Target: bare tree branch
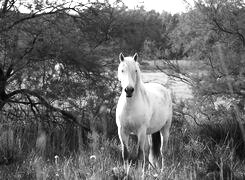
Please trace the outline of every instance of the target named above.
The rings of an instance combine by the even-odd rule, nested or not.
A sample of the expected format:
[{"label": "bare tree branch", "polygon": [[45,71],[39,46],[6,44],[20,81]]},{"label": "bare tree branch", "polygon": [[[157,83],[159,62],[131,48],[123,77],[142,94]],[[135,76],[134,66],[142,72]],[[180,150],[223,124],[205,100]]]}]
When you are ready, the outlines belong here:
[{"label": "bare tree branch", "polygon": [[21,89],[14,91],[10,93],[7,95],[8,99],[12,99],[10,98],[18,94],[30,95],[35,97],[39,99],[40,103],[52,111],[58,112],[62,114],[65,117],[69,119],[76,124],[80,126],[84,129],[88,131],[91,131],[90,128],[85,125],[78,122],[76,117],[68,111],[62,110],[51,105],[47,102],[47,100],[41,96],[38,92],[29,90],[27,89]]},{"label": "bare tree branch", "polygon": [[180,80],[180,81],[185,83],[186,84],[193,86],[193,83],[189,77],[185,74],[180,71],[180,69],[177,69],[176,66],[175,67],[173,63],[168,63],[169,69],[173,72],[171,73],[170,73],[166,71],[162,70],[164,69],[160,67],[161,66],[156,65],[157,69],[166,74],[170,77],[172,77]]},{"label": "bare tree branch", "polygon": [[2,27],[4,28],[0,29],[0,33],[5,32],[3,31],[7,31],[9,30],[15,26],[25,21],[36,18],[49,15],[56,14],[61,12],[65,12],[69,10],[77,11],[73,6],[72,8],[70,7],[66,8],[58,9],[54,10],[54,9],[48,12],[45,12],[38,14],[39,13],[38,11],[27,16],[21,18],[15,21],[6,27]]}]

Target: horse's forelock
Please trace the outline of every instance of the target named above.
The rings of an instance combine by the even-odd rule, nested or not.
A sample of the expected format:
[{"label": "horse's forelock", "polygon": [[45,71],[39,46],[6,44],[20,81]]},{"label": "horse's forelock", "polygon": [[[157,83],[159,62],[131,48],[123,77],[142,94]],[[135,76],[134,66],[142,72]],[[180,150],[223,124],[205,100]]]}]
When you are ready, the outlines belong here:
[{"label": "horse's forelock", "polygon": [[[121,74],[121,69],[128,68],[130,74],[131,73],[135,73],[135,70],[137,70],[137,81],[138,79],[141,75],[140,74],[140,66],[137,60],[136,62],[133,57],[124,57],[124,60],[120,62],[119,68],[118,69],[118,73]],[[120,80],[120,77],[119,78]]]},{"label": "horse's forelock", "polygon": [[125,62],[127,67],[131,70],[135,70],[136,67],[137,71],[139,69],[139,65],[138,62],[134,61],[135,60],[131,57],[129,57]]}]

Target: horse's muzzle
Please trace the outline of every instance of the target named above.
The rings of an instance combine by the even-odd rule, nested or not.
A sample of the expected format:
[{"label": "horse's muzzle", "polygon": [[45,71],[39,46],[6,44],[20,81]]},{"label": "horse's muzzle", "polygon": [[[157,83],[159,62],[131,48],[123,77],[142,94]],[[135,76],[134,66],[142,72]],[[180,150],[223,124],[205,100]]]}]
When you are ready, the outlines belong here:
[{"label": "horse's muzzle", "polygon": [[134,93],[134,88],[132,87],[127,87],[125,88],[126,96],[127,97],[132,97],[133,91]]}]

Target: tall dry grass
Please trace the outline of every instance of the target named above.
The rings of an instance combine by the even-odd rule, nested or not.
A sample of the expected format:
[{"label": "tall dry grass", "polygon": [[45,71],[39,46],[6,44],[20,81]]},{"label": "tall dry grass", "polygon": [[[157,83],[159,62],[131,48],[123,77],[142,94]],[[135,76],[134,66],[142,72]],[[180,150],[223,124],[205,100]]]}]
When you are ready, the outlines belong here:
[{"label": "tall dry grass", "polygon": [[[165,166],[163,172],[160,172],[160,169],[154,169],[150,168],[145,170],[145,179],[188,180],[186,179],[196,180],[203,179],[207,180],[216,179],[243,179],[245,176],[245,165],[243,161],[239,159],[236,153],[235,139],[226,137],[223,141],[219,141],[214,142],[215,137],[218,138],[217,134],[226,131],[227,127],[223,126],[218,127],[224,130],[217,130],[217,127],[210,123],[209,132],[206,127],[202,127],[194,126],[186,121],[185,117],[175,113],[168,147],[165,153]],[[25,158],[23,157],[13,163],[0,165],[0,175],[1,179],[34,179],[41,180],[52,179],[71,180],[79,179],[98,180],[102,179],[104,180],[125,179],[127,173],[123,168],[121,153],[120,144],[117,138],[109,140],[99,135],[97,140],[91,139],[90,147],[81,151],[72,153],[66,155],[54,154],[48,157],[43,156],[34,148]],[[128,179],[142,179],[142,170],[133,165],[129,168]],[[70,149],[67,147],[67,151]]]}]

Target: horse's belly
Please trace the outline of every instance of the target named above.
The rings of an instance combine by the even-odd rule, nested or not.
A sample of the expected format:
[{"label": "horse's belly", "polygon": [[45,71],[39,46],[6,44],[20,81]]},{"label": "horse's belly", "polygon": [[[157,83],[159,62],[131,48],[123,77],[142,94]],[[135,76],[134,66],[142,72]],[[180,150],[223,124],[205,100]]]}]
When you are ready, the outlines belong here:
[{"label": "horse's belly", "polygon": [[152,134],[160,130],[161,128],[160,129],[158,125],[158,127],[154,126],[156,127],[148,127],[146,133],[148,134]]},{"label": "horse's belly", "polygon": [[[156,132],[160,130],[166,123],[168,120],[172,118],[172,106],[169,106],[163,103],[164,102],[160,102],[155,105],[157,108],[155,106],[154,110],[155,108],[154,114],[153,112],[152,116],[149,121],[149,125],[147,129],[147,134],[151,134]],[[162,108],[159,108],[160,107]]]},{"label": "horse's belly", "polygon": [[166,122],[167,121],[161,118],[157,119],[155,119],[155,120],[151,122],[150,120],[149,125],[147,129],[147,134],[152,134],[158,131],[163,127]]}]

